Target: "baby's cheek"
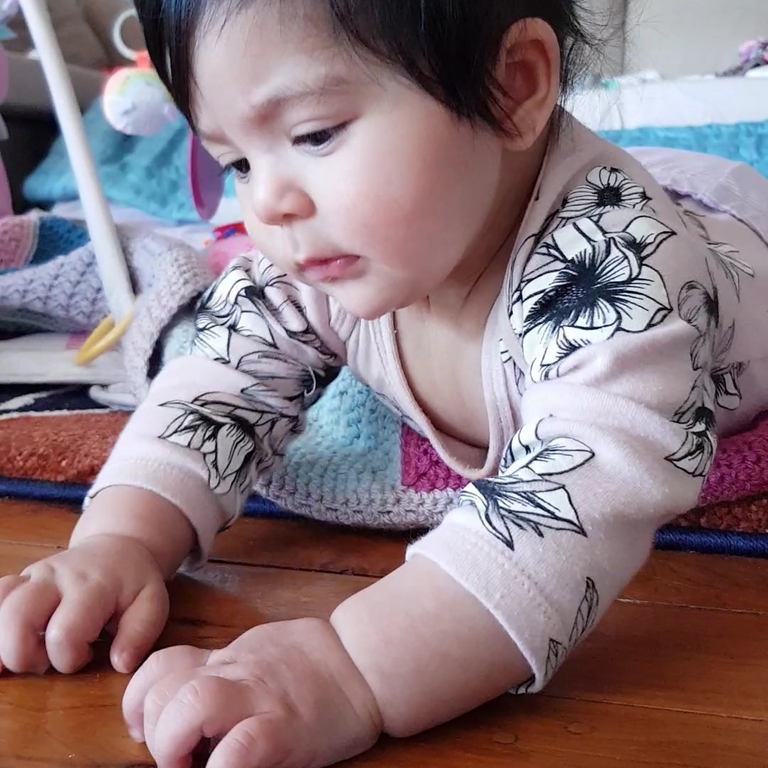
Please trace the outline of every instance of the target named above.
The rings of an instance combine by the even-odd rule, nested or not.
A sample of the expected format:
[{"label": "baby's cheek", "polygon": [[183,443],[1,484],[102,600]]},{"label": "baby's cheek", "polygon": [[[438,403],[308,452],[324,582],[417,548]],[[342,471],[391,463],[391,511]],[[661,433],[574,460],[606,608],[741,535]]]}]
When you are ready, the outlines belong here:
[{"label": "baby's cheek", "polygon": [[252,245],[252,249],[266,256],[273,260],[274,244],[271,243],[271,239],[268,234],[267,229],[259,220],[252,210],[248,206],[248,202],[247,195],[244,195],[238,191],[238,200],[240,203],[242,221],[249,239]]}]

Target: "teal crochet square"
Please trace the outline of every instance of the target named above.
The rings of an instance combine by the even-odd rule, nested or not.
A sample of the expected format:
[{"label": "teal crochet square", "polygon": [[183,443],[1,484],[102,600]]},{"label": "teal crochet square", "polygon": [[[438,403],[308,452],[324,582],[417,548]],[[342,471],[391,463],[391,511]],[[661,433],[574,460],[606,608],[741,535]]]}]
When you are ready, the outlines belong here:
[{"label": "teal crochet square", "polygon": [[285,461],[285,472],[296,484],[296,489],[310,490],[320,498],[330,499],[343,498],[354,499],[366,494],[373,495],[379,494],[385,498],[401,485],[401,443],[402,421],[345,367],[320,400],[307,412],[307,430],[292,443]]},{"label": "teal crochet square", "polygon": [[[84,115],[85,131],[105,194],[110,203],[131,207],[171,222],[190,223],[199,221],[189,189],[188,178],[188,159],[189,131],[186,123],[181,120],[168,125],[157,134],[149,137],[127,136],[116,131],[106,122],[98,100]],[[76,199],[78,195],[76,183],[63,139],[58,137],[48,155],[26,180],[23,187],[23,194],[33,204],[44,207],[63,201]],[[228,194],[233,194],[233,187],[229,179]]]}]

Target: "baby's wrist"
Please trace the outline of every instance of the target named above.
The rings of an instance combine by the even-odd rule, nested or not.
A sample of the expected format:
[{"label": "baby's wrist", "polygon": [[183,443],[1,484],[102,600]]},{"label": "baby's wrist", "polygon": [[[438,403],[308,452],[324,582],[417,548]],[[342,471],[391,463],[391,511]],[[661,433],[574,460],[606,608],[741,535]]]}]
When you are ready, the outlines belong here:
[{"label": "baby's wrist", "polygon": [[363,672],[358,665],[345,644],[343,639],[332,622],[328,620],[323,622],[328,628],[338,646],[339,650],[345,661],[345,668],[343,685],[351,700],[366,710],[369,722],[374,723],[379,735],[384,731],[381,710],[373,688]]},{"label": "baby's wrist", "polygon": [[174,574],[195,545],[195,533],[186,516],[171,503],[154,493],[140,488],[124,486],[114,486],[103,490],[93,499],[81,516],[72,534],[69,545],[73,547],[92,537],[106,535],[123,537],[135,541],[146,549],[153,558],[166,579]]}]

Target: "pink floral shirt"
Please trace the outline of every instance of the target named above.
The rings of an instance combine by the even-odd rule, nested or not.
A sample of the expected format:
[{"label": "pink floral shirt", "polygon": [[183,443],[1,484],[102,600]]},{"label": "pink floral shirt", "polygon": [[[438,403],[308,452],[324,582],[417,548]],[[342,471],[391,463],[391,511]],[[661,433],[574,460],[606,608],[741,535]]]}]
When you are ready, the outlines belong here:
[{"label": "pink floral shirt", "polygon": [[164,367],[127,427],[90,494],[110,485],[133,485],[152,490],[180,507],[197,531],[200,556],[205,557],[217,532],[236,519],[256,480],[272,470],[304,423],[304,414],[338,368],[345,365],[427,436],[448,465],[468,480],[457,505],[441,521],[423,520],[432,528],[407,551],[433,560],[490,610],[525,654],[535,674],[518,691],[538,691],[591,629],[648,556],[656,528],[695,505],[714,454],[718,435],[744,428],[768,403],[768,212],[768,181],[749,169],[712,158],[649,149],[631,156],[573,122],[553,141],[510,259],[504,285],[487,322],[482,351],[482,381],[491,438],[485,453],[440,434],[417,405],[401,367],[391,317],[361,322],[317,290],[292,282],[261,256],[236,259],[198,305],[194,351]]}]

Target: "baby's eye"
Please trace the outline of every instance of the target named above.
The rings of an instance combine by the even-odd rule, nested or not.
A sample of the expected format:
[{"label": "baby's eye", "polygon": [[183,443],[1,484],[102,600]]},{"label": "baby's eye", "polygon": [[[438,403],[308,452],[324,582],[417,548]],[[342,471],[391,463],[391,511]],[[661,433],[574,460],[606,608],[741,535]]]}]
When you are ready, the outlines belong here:
[{"label": "baby's eye", "polygon": [[292,142],[294,146],[305,147],[312,150],[323,149],[347,127],[346,123],[330,128],[303,134],[295,137]]},{"label": "baby's eye", "polygon": [[249,161],[245,159],[240,159],[227,164],[224,169],[225,173],[232,171],[238,179],[242,181],[246,180],[251,171]]}]

